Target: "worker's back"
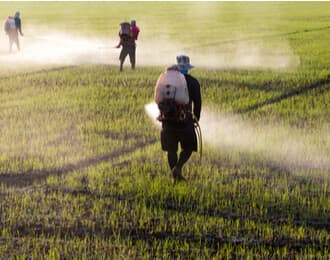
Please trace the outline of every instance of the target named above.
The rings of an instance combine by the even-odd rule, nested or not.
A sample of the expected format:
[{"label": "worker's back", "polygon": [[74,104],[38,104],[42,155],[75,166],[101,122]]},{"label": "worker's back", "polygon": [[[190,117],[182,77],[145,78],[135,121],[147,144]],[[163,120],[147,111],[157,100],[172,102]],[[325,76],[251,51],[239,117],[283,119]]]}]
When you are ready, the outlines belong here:
[{"label": "worker's back", "polygon": [[4,26],[4,29],[7,34],[11,31],[14,30],[16,30],[15,21],[14,17],[10,16],[6,19]]}]

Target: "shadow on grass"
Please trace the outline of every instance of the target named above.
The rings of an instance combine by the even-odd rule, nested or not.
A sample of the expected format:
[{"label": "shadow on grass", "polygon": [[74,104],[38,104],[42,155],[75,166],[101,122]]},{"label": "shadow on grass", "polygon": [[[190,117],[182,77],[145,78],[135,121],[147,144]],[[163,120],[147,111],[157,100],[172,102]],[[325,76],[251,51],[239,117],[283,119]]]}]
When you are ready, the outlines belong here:
[{"label": "shadow on grass", "polygon": [[[315,89],[320,89],[318,94],[322,94],[330,89],[330,74],[327,77],[319,80],[309,85],[300,87],[283,94],[249,106],[245,108],[236,109],[232,112],[241,114],[254,111],[268,105],[276,104],[286,99],[303,94]],[[237,82],[234,80],[229,80],[225,79],[220,81],[208,79],[202,79],[202,80],[206,86],[209,85],[218,86],[225,85],[232,85],[237,87],[253,89],[257,89],[261,91],[269,91],[273,89],[275,90],[277,86],[283,84],[279,81],[271,82],[266,82],[258,84],[246,82]]]},{"label": "shadow on grass", "polygon": [[253,111],[268,105],[278,103],[286,99],[303,94],[314,89],[319,88],[324,87],[322,90],[321,88],[319,93],[322,93],[330,89],[330,75],[328,75],[327,78],[317,81],[307,86],[302,87],[283,94],[277,97],[269,99],[246,108],[240,109],[237,110],[236,113],[245,113]]},{"label": "shadow on grass", "polygon": [[85,168],[90,166],[94,166],[102,162],[110,161],[126,154],[128,154],[140,149],[146,146],[151,145],[159,141],[159,140],[152,139],[147,142],[139,142],[132,147],[126,148],[125,147],[120,150],[111,152],[103,155],[98,155],[78,161],[77,163],[68,164],[58,169],[50,169],[21,172],[5,173],[0,174],[0,184],[4,184],[8,186],[22,187],[31,185],[36,182],[39,182],[44,180],[50,176],[59,176],[67,173]]},{"label": "shadow on grass", "polygon": [[23,77],[30,76],[47,73],[60,71],[77,68],[79,66],[77,65],[68,65],[70,66],[65,66],[55,67],[47,69],[42,69],[34,71],[21,73],[17,74],[13,74],[9,76],[0,77],[0,81],[12,79],[18,77]]},{"label": "shadow on grass", "polygon": [[270,239],[264,239],[255,234],[247,234],[244,229],[238,230],[236,235],[227,235],[219,230],[211,230],[203,233],[182,231],[173,231],[170,222],[162,231],[155,231],[155,227],[159,224],[157,220],[153,222],[145,223],[145,226],[141,226],[138,222],[134,224],[130,219],[131,228],[121,227],[121,224],[115,227],[110,227],[100,221],[94,222],[93,227],[83,224],[79,218],[72,227],[60,226],[64,224],[59,223],[48,225],[40,223],[31,223],[27,224],[21,223],[14,227],[16,233],[21,237],[27,236],[48,237],[56,236],[66,240],[76,238],[83,239],[87,238],[94,239],[96,237],[104,239],[116,239],[118,242],[129,239],[133,245],[137,245],[142,241],[146,242],[151,248],[160,242],[175,241],[175,245],[190,244],[190,249],[184,248],[172,251],[173,254],[191,254],[190,250],[195,247],[200,248],[209,248],[214,254],[225,245],[229,245],[234,248],[238,248],[242,247],[249,248],[255,248],[266,247],[275,250],[275,249],[284,247],[288,250],[295,252],[299,252],[306,247],[321,250],[326,250],[328,245],[321,239],[313,237],[313,238],[307,236],[303,238],[297,239],[281,234],[276,234]]}]

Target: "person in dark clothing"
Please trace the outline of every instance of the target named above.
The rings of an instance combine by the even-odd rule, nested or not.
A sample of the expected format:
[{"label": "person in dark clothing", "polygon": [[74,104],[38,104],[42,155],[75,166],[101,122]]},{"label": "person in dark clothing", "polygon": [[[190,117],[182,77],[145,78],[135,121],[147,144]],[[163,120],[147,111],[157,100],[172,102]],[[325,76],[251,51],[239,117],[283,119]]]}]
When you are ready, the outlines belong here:
[{"label": "person in dark clothing", "polygon": [[[189,57],[185,55],[177,56],[177,66],[179,70],[185,77],[187,84],[189,95],[188,113],[187,118],[184,122],[168,121],[162,121],[161,142],[162,150],[167,151],[167,156],[168,162],[174,181],[185,181],[185,179],[182,175],[182,167],[189,159],[193,151],[197,151],[197,138],[194,127],[194,120],[199,121],[200,117],[202,101],[201,100],[201,96],[200,85],[197,79],[187,73],[193,67],[190,63]],[[179,142],[181,147],[181,151],[178,158],[178,146]]]},{"label": "person in dark clothing", "polygon": [[15,43],[17,47],[18,50],[20,50],[20,45],[18,33],[20,33],[21,36],[25,36],[24,35],[22,32],[21,24],[20,13],[18,12],[16,12],[14,18],[10,17],[7,19],[14,19],[15,26],[11,27],[8,31],[5,32],[8,34],[9,40],[9,48],[11,53],[12,51],[12,45]]},{"label": "person in dark clothing", "polygon": [[[122,71],[124,62],[128,54],[130,59],[131,67],[134,71],[135,68],[136,58],[135,59],[136,51],[136,44],[135,42],[137,39],[140,31],[136,24],[135,20],[132,20],[130,27],[128,32],[124,32],[122,31],[119,33],[120,41],[116,47],[119,48],[122,46],[122,49],[119,56],[120,64],[120,71]],[[125,27],[127,23],[122,23],[121,26],[125,25]]]}]

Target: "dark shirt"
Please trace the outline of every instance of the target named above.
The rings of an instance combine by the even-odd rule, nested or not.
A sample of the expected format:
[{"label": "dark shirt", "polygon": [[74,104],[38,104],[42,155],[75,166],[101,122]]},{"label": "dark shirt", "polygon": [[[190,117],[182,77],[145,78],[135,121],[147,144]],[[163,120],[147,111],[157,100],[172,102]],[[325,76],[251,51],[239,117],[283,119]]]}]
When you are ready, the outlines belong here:
[{"label": "dark shirt", "polygon": [[129,48],[134,47],[134,40],[132,40],[132,37],[128,35],[124,34],[122,35],[120,35],[120,41],[119,46],[122,46],[124,48]]},{"label": "dark shirt", "polygon": [[19,17],[15,17],[15,24],[16,28],[20,33],[22,36],[21,23],[21,19]]},{"label": "dark shirt", "polygon": [[193,113],[197,119],[198,120],[200,119],[201,107],[202,102],[201,100],[201,96],[200,85],[198,81],[192,76],[188,74],[186,74],[184,75],[187,82],[188,91],[189,93],[189,108]]}]

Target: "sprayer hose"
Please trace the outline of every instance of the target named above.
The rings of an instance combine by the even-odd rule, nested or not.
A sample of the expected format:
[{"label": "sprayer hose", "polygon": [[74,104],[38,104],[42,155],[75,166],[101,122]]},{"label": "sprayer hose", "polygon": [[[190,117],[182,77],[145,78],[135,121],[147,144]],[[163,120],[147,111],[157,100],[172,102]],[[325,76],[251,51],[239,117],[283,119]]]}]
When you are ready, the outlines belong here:
[{"label": "sprayer hose", "polygon": [[193,114],[194,126],[197,136],[199,142],[199,146],[198,144],[200,151],[200,163],[202,163],[202,134],[200,126],[196,117]]}]

